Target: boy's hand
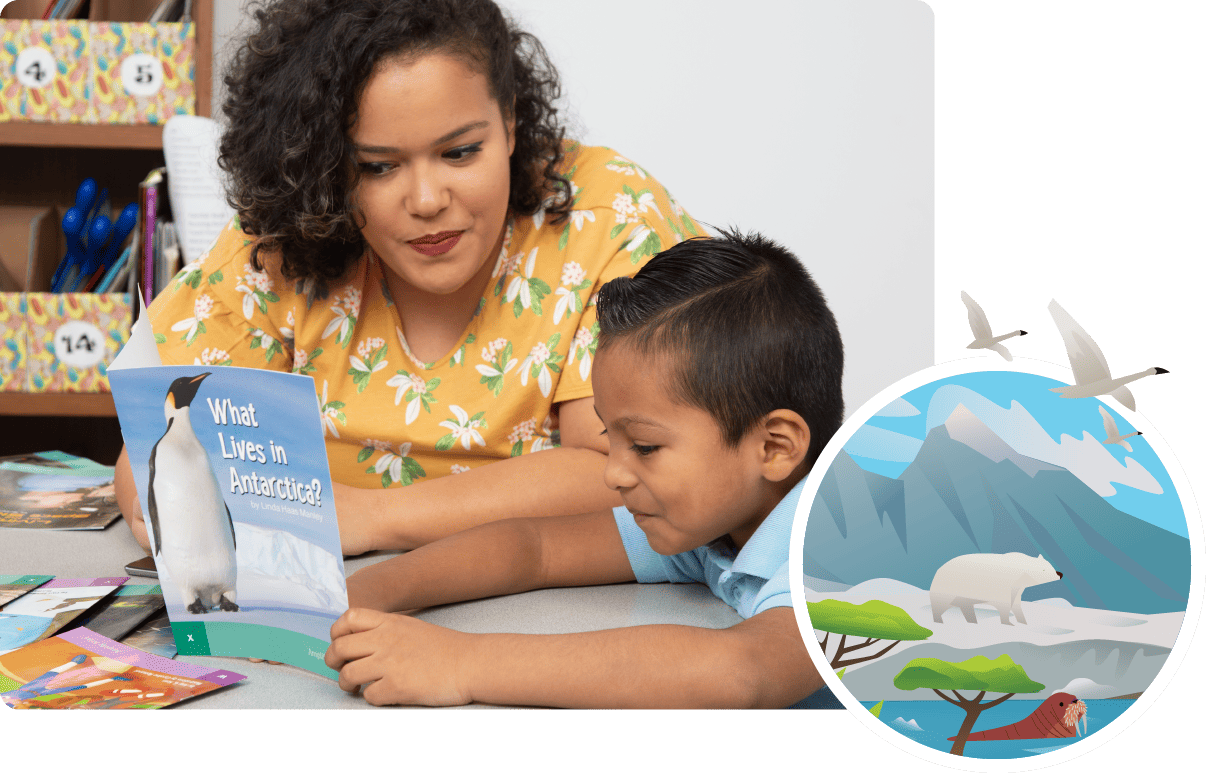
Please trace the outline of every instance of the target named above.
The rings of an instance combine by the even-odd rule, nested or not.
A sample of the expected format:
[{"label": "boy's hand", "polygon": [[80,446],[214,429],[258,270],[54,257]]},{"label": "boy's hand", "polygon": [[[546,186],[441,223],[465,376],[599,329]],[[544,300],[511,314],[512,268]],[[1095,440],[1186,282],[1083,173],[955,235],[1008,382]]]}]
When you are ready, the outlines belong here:
[{"label": "boy's hand", "polygon": [[471,701],[470,693],[459,683],[460,659],[469,635],[436,626],[413,618],[362,608],[353,608],[344,613],[331,628],[332,642],[324,658],[326,665],[339,672],[339,688],[353,693],[363,684],[362,696],[372,705],[404,704],[432,706],[463,705]]}]

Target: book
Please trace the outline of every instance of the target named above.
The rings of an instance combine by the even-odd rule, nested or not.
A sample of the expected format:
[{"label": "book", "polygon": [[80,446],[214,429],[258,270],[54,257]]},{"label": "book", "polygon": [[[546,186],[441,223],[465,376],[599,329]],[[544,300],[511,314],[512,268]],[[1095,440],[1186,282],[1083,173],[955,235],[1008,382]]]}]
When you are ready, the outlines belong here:
[{"label": "book", "polygon": [[143,310],[126,346],[109,369],[110,383],[177,648],[181,654],[258,657],[288,663],[334,679],[338,675],[323,663],[331,625],[347,608],[346,582],[317,396],[312,377],[247,368],[160,364]]},{"label": "book", "polygon": [[113,484],[114,468],[60,452],[41,452],[0,458],[0,527],[15,528],[78,530],[102,529],[120,517]]},{"label": "book", "polygon": [[54,579],[52,575],[0,575],[0,609],[8,603],[50,580]]},{"label": "book", "polygon": [[134,631],[121,639],[129,646],[167,658],[174,658],[177,653],[169,618],[165,609],[161,608],[159,612],[146,621]]},{"label": "book", "polygon": [[246,677],[235,672],[175,661],[122,644],[85,628],[78,628],[0,656],[0,700],[16,709],[157,709],[236,683]]},{"label": "book", "polygon": [[35,590],[7,604],[0,613],[0,655],[53,635],[86,610],[107,596],[127,581],[127,577],[108,577],[104,578],[65,578],[55,579],[41,585]]},{"label": "book", "polygon": [[61,630],[70,630],[83,627],[116,641],[120,641],[165,607],[160,585],[134,585],[126,584],[77,617]]}]

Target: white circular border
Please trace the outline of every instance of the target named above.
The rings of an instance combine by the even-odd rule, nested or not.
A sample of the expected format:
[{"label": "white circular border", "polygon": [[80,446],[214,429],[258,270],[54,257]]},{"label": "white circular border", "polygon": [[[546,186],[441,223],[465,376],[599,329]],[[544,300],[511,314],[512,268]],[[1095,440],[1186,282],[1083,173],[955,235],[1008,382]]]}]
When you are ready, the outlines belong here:
[{"label": "white circular border", "polygon": [[[1134,704],[1100,731],[1062,749],[1026,757],[1003,759],[985,759],[964,757],[933,749],[906,737],[872,715],[843,684],[829,664],[813,632],[807,609],[802,556],[806,520],[824,476],[810,473],[800,497],[791,533],[789,555],[789,577],[795,615],[806,647],[826,683],[852,716],[893,746],[928,763],[977,772],[1030,771],[1070,761],[1112,740],[1147,710],[1168,685],[1186,658],[1202,607],[1203,583],[1194,579],[1201,565],[1197,558],[1202,550],[1202,525],[1189,483],[1179,462],[1162,437],[1140,413],[1112,406],[1143,434],[1169,474],[1184,511],[1190,543],[1190,591],[1185,617],[1167,661]],[[910,375],[882,390],[849,416],[820,455],[813,469],[827,471],[838,453],[862,425],[893,400],[913,390],[943,378],[978,372],[1016,372],[1048,377],[1071,385],[1071,368],[1025,357],[994,364],[984,356],[941,363]]]}]

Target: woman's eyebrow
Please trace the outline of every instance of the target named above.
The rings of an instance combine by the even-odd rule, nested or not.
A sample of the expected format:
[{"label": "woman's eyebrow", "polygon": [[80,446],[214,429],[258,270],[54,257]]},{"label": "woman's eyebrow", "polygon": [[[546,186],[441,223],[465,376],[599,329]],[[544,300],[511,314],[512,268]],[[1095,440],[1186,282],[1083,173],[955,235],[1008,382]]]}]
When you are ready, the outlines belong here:
[{"label": "woman's eyebrow", "polygon": [[[489,122],[484,120],[469,123],[443,135],[431,143],[432,147],[438,146],[476,129],[489,127]],[[357,153],[374,154],[396,154],[401,152],[399,148],[391,146],[378,146],[353,143],[353,148]]]}]

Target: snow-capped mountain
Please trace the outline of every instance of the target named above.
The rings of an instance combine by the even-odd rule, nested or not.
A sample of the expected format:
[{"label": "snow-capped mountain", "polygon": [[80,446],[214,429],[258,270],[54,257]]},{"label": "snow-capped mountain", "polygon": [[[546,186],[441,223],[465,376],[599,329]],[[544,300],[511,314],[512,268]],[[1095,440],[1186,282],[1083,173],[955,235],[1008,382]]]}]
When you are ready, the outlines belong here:
[{"label": "snow-capped mountain", "polygon": [[911,465],[895,480],[864,470],[842,450],[823,479],[808,521],[804,549],[804,574],[848,587],[873,578],[890,578],[928,589],[935,571],[949,559],[962,554],[1018,552],[1046,557],[1064,575],[1063,580],[1026,589],[1022,599],[1063,598],[1077,606],[1149,614],[1185,610],[1189,586],[1189,540],[1114,508],[1076,474],[1061,466],[1018,451],[963,404],[953,409],[945,423],[931,429]]}]

